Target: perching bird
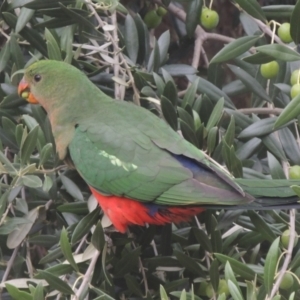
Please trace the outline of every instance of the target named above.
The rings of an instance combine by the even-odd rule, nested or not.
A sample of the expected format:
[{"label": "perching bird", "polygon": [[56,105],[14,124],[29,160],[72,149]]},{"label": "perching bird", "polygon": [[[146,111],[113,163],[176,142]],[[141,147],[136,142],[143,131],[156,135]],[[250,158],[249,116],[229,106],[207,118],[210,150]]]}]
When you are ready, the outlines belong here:
[{"label": "perching bird", "polygon": [[[128,225],[162,224],[184,221],[210,207],[217,207],[249,209],[258,209],[266,206],[270,208],[296,205],[298,199],[290,188],[291,182],[284,180],[237,180],[214,161],[171,129],[164,121],[145,109],[130,103],[113,99],[105,94],[88,79],[81,71],[70,65],[63,62],[45,60],[34,63],[26,69],[18,90],[19,94],[30,103],[42,105],[49,116],[58,154],[60,159],[70,158],[76,169],[88,185],[105,213],[119,232],[125,232]],[[269,199],[275,195],[282,198]],[[258,200],[254,197],[265,197]]]}]

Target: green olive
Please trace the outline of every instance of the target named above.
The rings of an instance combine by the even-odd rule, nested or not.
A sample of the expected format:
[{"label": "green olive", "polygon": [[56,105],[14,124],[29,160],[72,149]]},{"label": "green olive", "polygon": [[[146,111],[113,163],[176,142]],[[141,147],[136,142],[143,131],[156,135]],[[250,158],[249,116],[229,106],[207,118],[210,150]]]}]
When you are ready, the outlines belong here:
[{"label": "green olive", "polygon": [[260,66],[260,70],[261,74],[264,78],[269,79],[276,77],[279,71],[279,63],[278,65],[277,61],[271,61],[271,62],[263,64]]},{"label": "green olive", "polygon": [[278,32],[277,32],[280,39],[285,43],[289,43],[293,41],[293,40],[290,33],[290,23],[284,23],[278,28]]},{"label": "green olive", "polygon": [[224,293],[225,293],[226,298],[230,293],[228,286],[228,285],[225,279],[220,279],[218,289],[218,295],[220,295]]},{"label": "green olive", "polygon": [[291,274],[286,272],[284,275],[282,280],[280,284],[280,288],[284,290],[288,290],[293,286],[294,282],[293,274],[292,276]]},{"label": "green olive", "polygon": [[298,84],[293,85],[291,89],[290,94],[292,99],[296,97],[296,96],[300,94],[300,83],[296,83]]},{"label": "green olive", "polygon": [[[287,249],[289,244],[290,236],[290,230],[288,229],[284,231],[281,236],[281,242],[283,246],[283,247]],[[296,235],[294,242],[294,248],[298,242],[298,238]]]},{"label": "green olive", "polygon": [[290,82],[292,86],[296,84],[296,83],[300,83],[300,69],[296,69],[298,70],[294,70],[291,75]]},{"label": "green olive", "polygon": [[161,16],[162,17],[167,14],[167,11],[164,7],[160,6],[159,6],[156,11],[158,16]]},{"label": "green olive", "polygon": [[205,6],[202,10],[200,17],[200,22],[204,28],[209,29],[215,29],[219,22],[219,16],[217,12],[206,7]]},{"label": "green olive", "polygon": [[144,18],[144,21],[148,28],[154,28],[158,27],[162,20],[162,17],[157,14],[156,10],[151,10],[147,12]]}]

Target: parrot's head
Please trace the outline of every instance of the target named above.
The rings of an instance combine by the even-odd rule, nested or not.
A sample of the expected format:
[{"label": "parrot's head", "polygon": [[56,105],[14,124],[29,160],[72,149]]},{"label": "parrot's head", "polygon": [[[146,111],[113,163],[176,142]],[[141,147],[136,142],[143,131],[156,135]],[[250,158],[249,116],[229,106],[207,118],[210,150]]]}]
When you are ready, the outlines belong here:
[{"label": "parrot's head", "polygon": [[43,60],[34,63],[25,69],[24,75],[18,87],[18,94],[32,104],[39,104],[43,106],[47,109],[47,107],[55,105],[55,106],[60,105],[66,97],[66,95],[70,95],[74,93],[74,87],[78,88],[81,84],[86,76],[81,71],[66,63],[52,60]]}]

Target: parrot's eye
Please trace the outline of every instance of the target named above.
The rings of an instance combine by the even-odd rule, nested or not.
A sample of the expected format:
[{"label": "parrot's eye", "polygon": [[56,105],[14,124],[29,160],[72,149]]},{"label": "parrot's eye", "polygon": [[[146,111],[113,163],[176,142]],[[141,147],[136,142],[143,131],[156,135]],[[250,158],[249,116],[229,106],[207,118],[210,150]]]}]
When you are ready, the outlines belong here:
[{"label": "parrot's eye", "polygon": [[42,77],[38,74],[34,76],[34,80],[35,82],[39,82],[40,81]]}]

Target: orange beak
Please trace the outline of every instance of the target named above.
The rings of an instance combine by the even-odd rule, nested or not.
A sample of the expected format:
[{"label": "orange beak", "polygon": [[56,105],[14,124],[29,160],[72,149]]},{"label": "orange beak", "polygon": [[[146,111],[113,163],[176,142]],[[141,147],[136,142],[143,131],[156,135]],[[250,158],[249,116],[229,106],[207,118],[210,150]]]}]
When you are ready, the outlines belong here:
[{"label": "orange beak", "polygon": [[23,98],[29,102],[29,103],[34,104],[38,104],[38,102],[35,98],[30,91],[30,89],[29,85],[23,77],[19,84],[18,88],[18,92],[19,96]]}]

